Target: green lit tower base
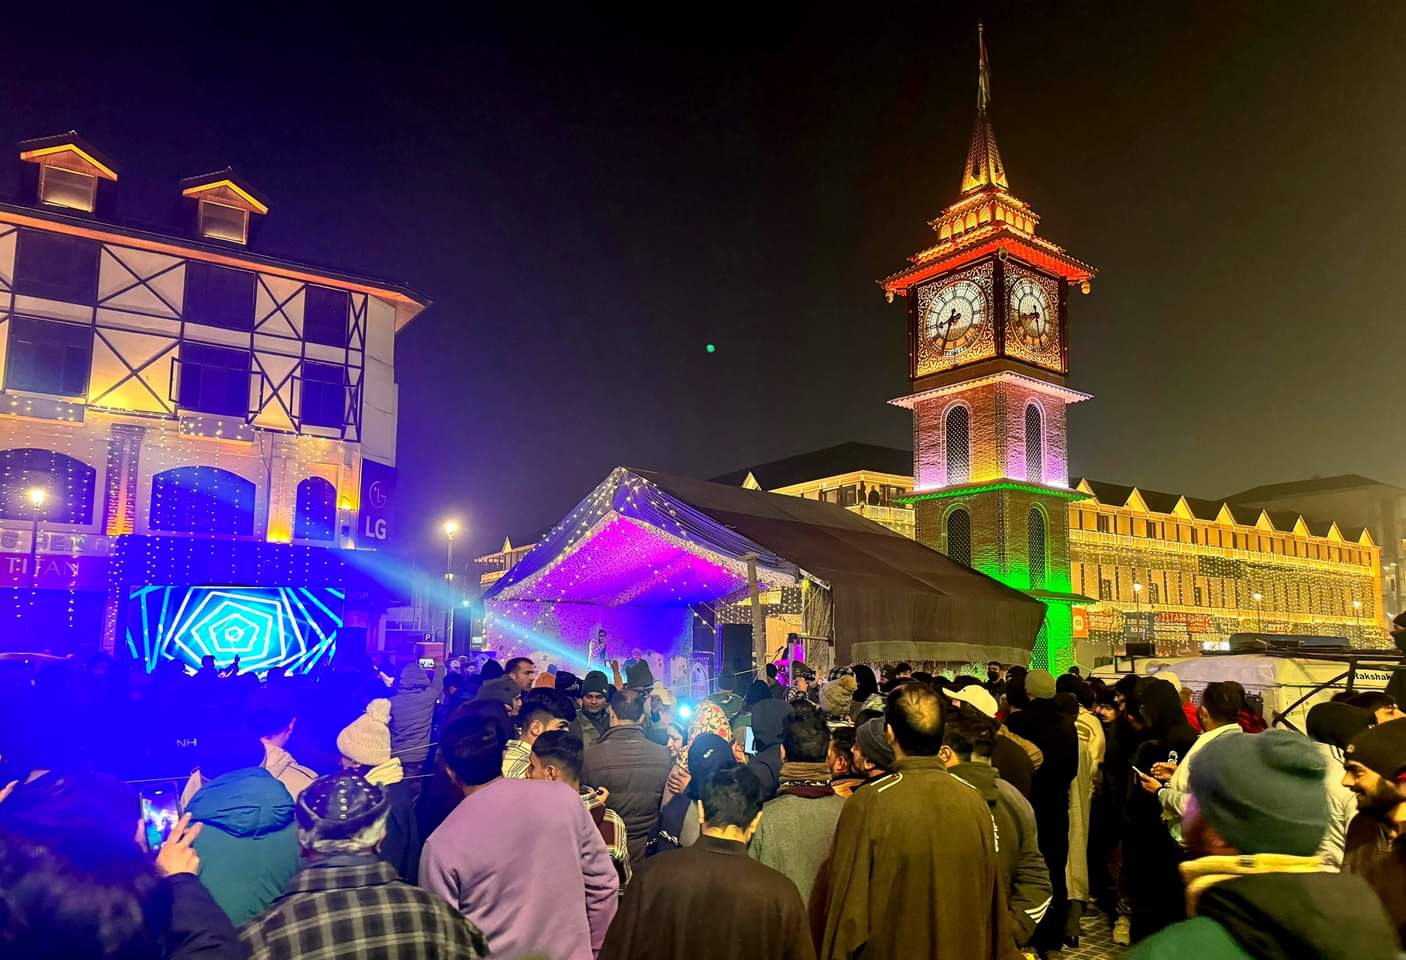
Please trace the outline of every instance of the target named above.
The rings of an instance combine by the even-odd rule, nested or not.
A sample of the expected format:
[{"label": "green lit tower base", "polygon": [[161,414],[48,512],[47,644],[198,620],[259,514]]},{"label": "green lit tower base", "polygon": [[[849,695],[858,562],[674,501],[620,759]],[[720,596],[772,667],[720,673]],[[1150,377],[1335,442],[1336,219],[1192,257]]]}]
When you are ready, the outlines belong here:
[{"label": "green lit tower base", "polygon": [[[1075,288],[1087,293],[1095,270],[1035,233],[1039,217],[1011,193],[989,118],[990,92],[984,45],[980,41],[978,108],[958,199],[931,222],[935,243],[914,255],[906,266],[881,282],[887,296],[907,299],[911,393],[892,402],[913,412],[916,539],[1045,603],[1048,613],[1033,654],[1034,664],[1062,673],[1073,660],[1072,607],[1089,601],[1071,592],[1067,503],[1084,496],[1068,488],[1066,407],[1089,397],[1066,387],[1068,293]],[[1014,638],[991,638],[999,646]]]}]

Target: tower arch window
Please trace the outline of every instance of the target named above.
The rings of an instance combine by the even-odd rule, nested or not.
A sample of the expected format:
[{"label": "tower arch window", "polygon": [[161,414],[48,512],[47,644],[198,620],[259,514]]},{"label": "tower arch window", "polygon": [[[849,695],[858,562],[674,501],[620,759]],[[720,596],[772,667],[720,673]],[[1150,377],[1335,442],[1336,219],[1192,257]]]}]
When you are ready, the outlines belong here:
[{"label": "tower arch window", "polygon": [[972,533],[971,516],[966,508],[959,507],[949,511],[945,521],[945,529],[946,553],[949,558],[967,567],[972,567]]},{"label": "tower arch window", "polygon": [[336,525],[336,492],[333,484],[321,477],[310,477],[300,482],[296,489],[294,538],[304,540],[330,540],[334,538]]},{"label": "tower arch window", "polygon": [[955,404],[947,412],[944,418],[944,436],[946,460],[946,484],[950,485],[967,483],[970,479],[971,473],[970,424],[970,410],[962,404]]},{"label": "tower arch window", "polygon": [[149,526],[154,530],[245,536],[252,535],[254,527],[255,483],[229,471],[210,466],[186,466],[164,471],[153,476]]},{"label": "tower arch window", "polygon": [[1026,479],[1031,482],[1040,483],[1044,481],[1044,453],[1043,420],[1040,408],[1033,402],[1025,407],[1024,439],[1026,470]]},{"label": "tower arch window", "polygon": [[1027,514],[1027,534],[1030,589],[1041,589],[1045,586],[1048,574],[1047,541],[1047,526],[1044,514],[1037,506],[1032,505]]}]

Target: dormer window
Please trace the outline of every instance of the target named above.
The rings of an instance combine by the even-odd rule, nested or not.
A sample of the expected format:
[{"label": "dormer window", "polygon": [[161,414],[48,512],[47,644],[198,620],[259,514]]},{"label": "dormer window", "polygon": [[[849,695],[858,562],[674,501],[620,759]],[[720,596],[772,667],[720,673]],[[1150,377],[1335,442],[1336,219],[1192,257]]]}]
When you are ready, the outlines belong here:
[{"label": "dormer window", "polygon": [[197,235],[203,238],[242,245],[248,245],[251,230],[253,214],[266,215],[269,208],[257,192],[230,169],[226,169],[182,181],[182,196],[189,201],[195,201],[194,222]]},{"label": "dormer window", "polygon": [[43,206],[93,213],[96,209],[101,180],[116,181],[117,173],[106,160],[73,130],[65,134],[26,141],[20,144],[20,160],[37,165],[38,171],[36,201]]},{"label": "dormer window", "polygon": [[75,209],[92,213],[95,208],[97,177],[54,166],[43,166],[40,171],[39,202],[52,206]]},{"label": "dormer window", "polygon": [[249,211],[206,200],[201,200],[198,204],[198,226],[200,235],[207,238],[222,240],[240,244],[247,244]]}]

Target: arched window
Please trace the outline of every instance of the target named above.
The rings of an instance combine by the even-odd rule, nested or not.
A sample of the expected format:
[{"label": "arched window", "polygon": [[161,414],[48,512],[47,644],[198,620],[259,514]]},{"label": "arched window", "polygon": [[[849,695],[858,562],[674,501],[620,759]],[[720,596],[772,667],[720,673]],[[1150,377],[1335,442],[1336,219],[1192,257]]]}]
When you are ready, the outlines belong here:
[{"label": "arched window", "polygon": [[971,520],[969,512],[964,508],[955,508],[946,516],[946,553],[949,558],[967,567],[972,566],[972,555]]},{"label": "arched window", "polygon": [[1031,505],[1027,515],[1027,533],[1030,588],[1039,590],[1045,586],[1048,571],[1046,541],[1046,523],[1044,515],[1038,507]]},{"label": "arched window", "polygon": [[944,435],[946,458],[946,485],[967,483],[970,479],[970,414],[968,409],[959,403],[949,409],[945,416]]},{"label": "arched window", "polygon": [[[51,450],[31,448],[16,448],[0,452],[0,518],[27,521],[37,519],[60,523],[87,524],[92,522],[96,472],[94,468],[70,456]],[[37,487],[45,491],[44,505],[36,511],[29,492]]]},{"label": "arched window", "polygon": [[229,471],[209,466],[188,466],[171,469],[157,474],[153,479],[149,527],[154,530],[231,535],[253,535],[254,526],[255,484]]},{"label": "arched window", "polygon": [[1042,415],[1039,407],[1032,402],[1025,408],[1025,433],[1024,437],[1026,472],[1026,479],[1031,482],[1039,483],[1044,481],[1044,452]]},{"label": "arched window", "polygon": [[294,538],[306,540],[331,540],[335,537],[336,521],[336,492],[332,483],[320,477],[312,477],[299,482],[296,491]]}]

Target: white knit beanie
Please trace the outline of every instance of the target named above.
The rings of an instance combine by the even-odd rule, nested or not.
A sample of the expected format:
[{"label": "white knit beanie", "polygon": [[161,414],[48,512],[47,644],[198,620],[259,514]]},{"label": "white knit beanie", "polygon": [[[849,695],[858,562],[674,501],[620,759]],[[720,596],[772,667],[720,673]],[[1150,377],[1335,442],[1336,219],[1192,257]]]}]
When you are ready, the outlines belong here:
[{"label": "white knit beanie", "polygon": [[391,700],[382,698],[371,700],[364,713],[340,732],[335,742],[341,754],[358,764],[376,766],[390,760],[391,744],[388,724],[391,712]]}]

